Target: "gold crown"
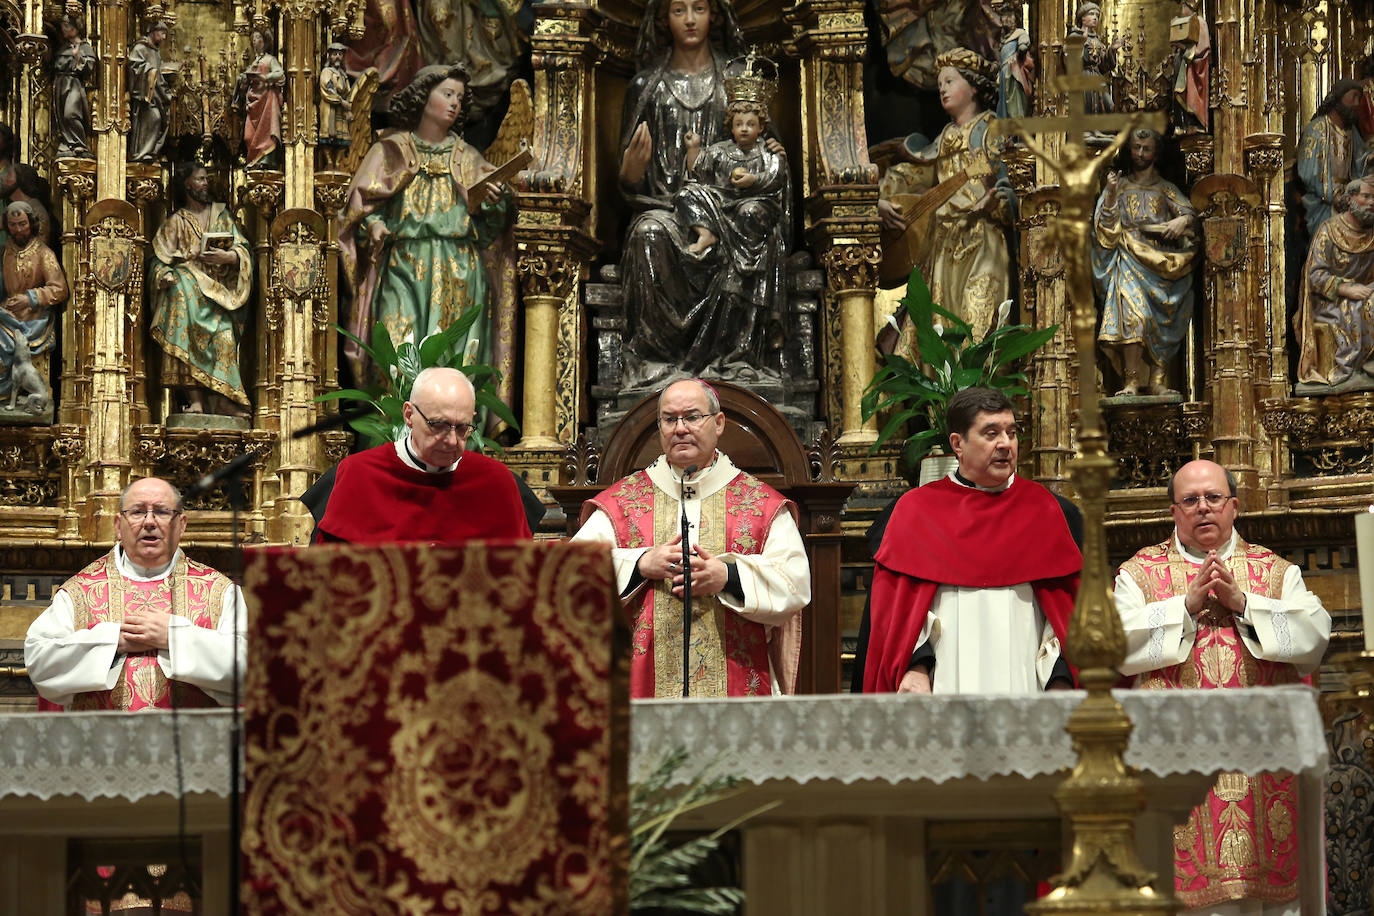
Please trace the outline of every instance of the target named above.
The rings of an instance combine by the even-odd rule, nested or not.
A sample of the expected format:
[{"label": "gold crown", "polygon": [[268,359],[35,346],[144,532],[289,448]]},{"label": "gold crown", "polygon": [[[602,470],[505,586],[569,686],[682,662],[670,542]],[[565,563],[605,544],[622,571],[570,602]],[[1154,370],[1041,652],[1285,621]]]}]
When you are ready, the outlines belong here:
[{"label": "gold crown", "polygon": [[724,69],[724,84],[728,102],[745,101],[757,102],[766,108],[770,106],[776,94],[778,81],[778,69],[776,64],[768,58],[757,55],[753,48],[746,55],[729,60]]},{"label": "gold crown", "polygon": [[936,68],[937,72],[945,67],[953,67],[959,70],[968,70],[980,75],[987,79],[992,79],[996,76],[997,68],[994,63],[976,52],[965,48],[955,48],[940,54],[936,60]]}]

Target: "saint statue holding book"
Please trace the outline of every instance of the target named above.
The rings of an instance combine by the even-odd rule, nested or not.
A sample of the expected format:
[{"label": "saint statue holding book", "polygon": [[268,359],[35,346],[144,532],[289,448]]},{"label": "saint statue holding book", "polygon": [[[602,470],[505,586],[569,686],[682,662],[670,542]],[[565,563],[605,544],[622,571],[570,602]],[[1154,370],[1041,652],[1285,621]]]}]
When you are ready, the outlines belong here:
[{"label": "saint statue holding book", "polygon": [[[368,150],[351,184],[341,220],[339,240],[343,269],[355,292],[350,330],[364,340],[371,340],[374,322],[384,322],[393,341],[419,340],[452,324],[470,305],[481,305],[485,311],[469,330],[469,341],[477,339],[479,362],[493,360],[493,327],[504,326],[493,318],[491,303],[505,301],[504,289],[513,293],[513,279],[492,246],[503,237],[513,212],[512,193],[499,181],[482,181],[495,170],[479,151],[460,138],[456,126],[467,109],[469,77],[465,68],[457,65],[424,66],[407,87],[391,97],[391,122],[405,127],[384,132]],[[370,371],[362,362],[362,355],[351,342],[345,349],[361,379]]]},{"label": "saint statue holding book", "polygon": [[225,204],[211,201],[205,167],[190,161],[177,167],[173,188],[184,204],[159,227],[152,244],[154,259],[149,270],[153,313],[152,337],[162,350],[161,377],[163,386],[173,389],[178,401],[168,405],[167,412],[211,413],[247,417],[250,403],[241,378],[238,355],[245,307],[253,287],[251,251],[247,240]]}]

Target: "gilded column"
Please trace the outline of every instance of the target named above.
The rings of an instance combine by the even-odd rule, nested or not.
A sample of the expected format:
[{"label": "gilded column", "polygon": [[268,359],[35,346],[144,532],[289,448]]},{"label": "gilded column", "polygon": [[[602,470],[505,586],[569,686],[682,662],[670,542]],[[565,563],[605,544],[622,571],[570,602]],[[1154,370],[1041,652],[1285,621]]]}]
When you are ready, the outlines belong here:
[{"label": "gilded column", "polygon": [[[574,354],[559,354],[561,308],[574,292],[577,266],[554,245],[543,249],[532,246],[522,253],[518,264],[523,293],[525,325],[522,438],[519,445],[521,449],[560,449],[558,433],[559,370],[564,361],[571,363],[576,359]],[[550,356],[561,355],[562,361]]]},{"label": "gilded column", "polygon": [[801,63],[803,174],[807,238],[827,272],[822,339],[824,414],[842,430],[837,444],[855,447],[868,446],[877,440],[876,419],[862,420],[862,393],[875,372],[873,303],[881,254],[877,208],[877,168],[868,161],[864,120],[862,67],[867,41],[863,0],[815,0],[789,6],[783,15],[792,26]]},{"label": "gilded column", "polygon": [[1259,471],[1256,465],[1257,416],[1256,383],[1252,370],[1255,332],[1262,336],[1265,329],[1252,327],[1250,234],[1253,214],[1260,204],[1260,192],[1250,180],[1237,174],[1219,174],[1205,177],[1193,187],[1191,199],[1203,219],[1207,300],[1212,304],[1212,320],[1206,347],[1210,394],[1214,408],[1212,437],[1215,447],[1215,460],[1233,471],[1239,481],[1242,509],[1257,508],[1264,495],[1258,491]]},{"label": "gilded column", "polygon": [[44,31],[43,14],[45,5],[39,0],[30,0],[23,12],[23,31],[15,42],[17,57],[21,64],[18,86],[20,107],[17,133],[21,151],[20,160],[32,165],[43,177],[51,178],[53,168],[51,134],[51,80],[47,65],[50,55],[49,43]]},{"label": "gilded column", "polygon": [[[592,37],[606,24],[599,11],[569,1],[539,4],[532,44],[534,118],[532,148],[536,160],[518,190],[517,255],[524,311],[522,438],[516,449],[534,452],[560,449],[574,441],[585,412],[584,321],[579,289],[597,245],[593,235],[591,202],[597,198],[596,148],[598,108],[593,67],[607,57]],[[558,465],[556,454],[544,463]]]}]

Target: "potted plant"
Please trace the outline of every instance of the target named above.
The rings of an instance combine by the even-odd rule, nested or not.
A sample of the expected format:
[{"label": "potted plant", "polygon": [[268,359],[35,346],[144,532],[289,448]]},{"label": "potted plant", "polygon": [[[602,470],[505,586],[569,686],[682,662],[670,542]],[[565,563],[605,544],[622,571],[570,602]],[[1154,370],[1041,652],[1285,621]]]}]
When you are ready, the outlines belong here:
[{"label": "potted plant", "polygon": [[922,468],[922,461],[935,454],[946,458],[943,471],[921,471],[921,484],[947,474],[955,459],[948,454],[949,436],[945,416],[949,400],[960,389],[976,386],[1000,389],[1012,398],[1028,395],[1026,373],[1014,370],[1012,365],[1052,338],[1059,325],[1038,330],[1023,324],[1007,325],[1011,301],[1002,302],[996,324],[976,343],[971,323],[936,304],[918,268],[913,268],[901,304],[914,330],[920,362],[916,364],[895,352],[886,354],[862,397],[862,413],[865,421],[882,412],[891,412],[869,454],[904,429],[911,429],[904,440],[903,457],[912,469]]},{"label": "potted plant", "polygon": [[[481,306],[467,308],[449,328],[428,335],[418,343],[407,340],[395,345],[384,323],[379,320],[373,327],[371,347],[340,325],[335,326],[338,331],[354,341],[366,352],[378,370],[379,380],[363,389],[343,389],[318,396],[315,401],[348,399],[370,404],[376,412],[352,418],[347,422],[370,446],[396,441],[404,430],[403,406],[420,371],[432,367],[450,367],[462,371],[474,385],[479,418],[484,408],[517,431],[519,426],[511,410],[497,395],[495,385],[501,374],[493,366],[467,361],[474,356],[459,349],[470,327],[480,314]],[[496,441],[484,435],[479,420],[469,437],[468,447],[477,451],[502,450]]]}]

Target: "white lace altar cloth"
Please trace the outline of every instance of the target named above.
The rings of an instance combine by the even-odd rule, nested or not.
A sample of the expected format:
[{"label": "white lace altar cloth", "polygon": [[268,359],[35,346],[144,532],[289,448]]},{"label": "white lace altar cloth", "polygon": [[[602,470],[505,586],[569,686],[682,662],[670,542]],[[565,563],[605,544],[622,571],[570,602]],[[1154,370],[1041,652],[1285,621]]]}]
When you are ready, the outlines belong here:
[{"label": "white lace altar cloth", "polygon": [[[632,703],[631,782],[641,782],[665,750],[684,745],[698,764],[720,759],[713,771],[758,784],[771,779],[901,782],[1044,775],[1069,767],[1076,760],[1064,727],[1083,693],[1074,691],[1029,697],[981,696],[836,695],[718,700],[645,700]],[[1283,771],[1311,774],[1326,769],[1327,751],[1314,690],[1305,686],[1239,690],[1117,691],[1135,727],[1125,759],[1129,765],[1154,774]],[[141,799],[156,794],[175,794],[175,757],[170,713],[0,714],[0,798],[15,796]],[[182,711],[179,718],[185,792],[228,796],[230,713],[223,709]],[[698,769],[689,765],[677,774],[687,781]]]},{"label": "white lace altar cloth", "polygon": [[[74,796],[90,801],[104,797],[135,801],[157,794],[176,795],[176,764],[171,713],[161,711],[128,713],[112,712],[24,713],[0,715],[0,797],[29,796],[45,800],[60,796]],[[181,710],[177,716],[185,792],[228,797],[230,711],[225,709]]]},{"label": "white lace altar cloth", "polygon": [[[1077,760],[1064,726],[1084,695],[1082,691],[1057,691],[1035,696],[832,695],[714,700],[644,699],[632,703],[630,782],[642,782],[665,752],[680,746],[689,750],[690,764],[676,772],[673,782],[686,782],[711,760],[713,773],[733,775],[748,784],[780,779],[800,783],[816,780],[899,782],[921,780],[937,783],[970,777],[985,780],[995,776],[1040,776],[1071,767]],[[1161,776],[1231,770],[1252,774],[1270,770],[1309,774],[1326,770],[1327,750],[1314,688],[1298,686],[1223,690],[1114,690],[1135,727],[1124,759],[1135,768]]]}]

